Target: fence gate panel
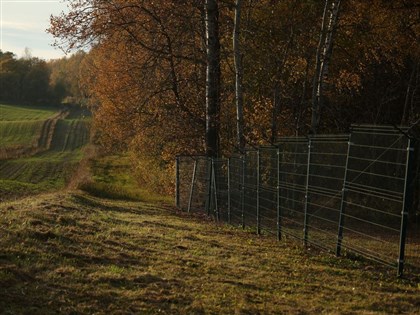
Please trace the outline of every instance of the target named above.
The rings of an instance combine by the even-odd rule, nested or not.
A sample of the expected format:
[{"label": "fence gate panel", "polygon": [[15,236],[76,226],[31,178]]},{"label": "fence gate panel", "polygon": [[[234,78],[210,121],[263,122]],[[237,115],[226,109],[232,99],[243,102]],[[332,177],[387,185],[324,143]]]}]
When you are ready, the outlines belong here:
[{"label": "fence gate panel", "polygon": [[257,218],[258,198],[257,194],[258,186],[258,150],[246,150],[244,158],[245,158],[244,169],[244,180],[243,203],[243,220],[244,226],[251,227],[257,227]]},{"label": "fence gate panel", "polygon": [[308,242],[319,246],[330,251],[335,252],[336,244],[340,209],[347,156],[349,135],[318,135],[311,138],[311,143],[308,186],[307,205],[307,218]]},{"label": "fence gate panel", "polygon": [[191,186],[194,169],[195,159],[189,156],[181,156],[176,159],[178,159],[178,176],[179,180],[178,187],[178,192],[179,208],[187,212],[190,196]]},{"label": "fence gate panel", "polygon": [[215,198],[217,198],[217,209],[214,209],[216,213],[215,214],[218,220],[225,221],[223,222],[228,222],[228,163],[228,159],[213,159],[213,165],[214,171],[213,176],[215,176],[214,181],[216,187],[213,187],[213,189],[216,188],[216,192],[213,191],[212,193]]},{"label": "fence gate panel", "polygon": [[280,192],[279,205],[279,215],[281,223],[281,231],[282,235],[296,238],[303,239],[305,204],[306,186],[308,166],[308,142],[307,138],[280,138],[277,144],[279,148],[279,155],[278,184]]},{"label": "fence gate panel", "polygon": [[400,131],[392,127],[376,126],[352,126],[351,139],[345,185],[345,197],[343,201],[342,247],[385,264],[396,267],[398,259],[401,227],[401,215],[404,198],[405,178],[408,140],[407,136]]},{"label": "fence gate panel", "polygon": [[239,157],[231,157],[229,160],[229,182],[230,204],[230,223],[234,225],[242,225],[242,218],[243,200],[242,202],[243,194],[243,180],[244,160]]},{"label": "fence gate panel", "polygon": [[260,225],[261,229],[270,233],[275,234],[277,233],[277,186],[278,160],[277,147],[260,147],[260,160],[259,183],[259,207]]}]

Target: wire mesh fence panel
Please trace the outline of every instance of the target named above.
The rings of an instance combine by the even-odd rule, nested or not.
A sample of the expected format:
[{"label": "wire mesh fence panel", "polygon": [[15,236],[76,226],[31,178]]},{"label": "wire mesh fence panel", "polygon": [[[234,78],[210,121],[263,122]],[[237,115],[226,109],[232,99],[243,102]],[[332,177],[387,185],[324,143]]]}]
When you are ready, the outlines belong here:
[{"label": "wire mesh fence panel", "polygon": [[208,158],[201,156],[182,156],[178,158],[178,169],[179,185],[178,183],[179,191],[179,207],[185,211],[204,211],[206,207],[206,203],[208,199],[209,180],[210,162]]},{"label": "wire mesh fence panel", "polygon": [[182,156],[183,157],[178,157],[178,165],[179,173],[178,177],[179,179],[178,190],[179,208],[185,211],[187,211],[189,203],[190,197],[191,188],[192,180],[194,169],[195,160],[190,156],[186,157]]},{"label": "wire mesh fence panel", "polygon": [[257,216],[258,200],[257,196],[258,182],[258,150],[246,150],[244,158],[245,159],[244,166],[244,175],[243,208],[243,222],[244,226],[253,228],[257,226]]},{"label": "wire mesh fence panel", "polygon": [[408,215],[406,244],[405,249],[405,259],[407,264],[408,272],[415,275],[420,276],[420,205],[419,201],[420,195],[420,141],[411,141],[413,147],[412,156],[411,172],[408,176],[407,183],[408,187],[412,189],[413,205],[409,210]]},{"label": "wire mesh fence panel", "polygon": [[411,273],[420,273],[420,247],[418,213],[411,205],[411,183],[418,180],[412,173],[413,143],[405,128],[353,125],[351,135],[318,135],[307,138],[281,138],[276,146],[264,147],[245,151],[244,156],[235,156],[228,159],[210,159],[198,156],[177,158],[177,169],[176,201],[179,208],[190,211],[204,211],[225,222],[275,234],[280,238],[292,237],[340,254],[342,248],[393,267],[397,267],[400,275],[405,261]]},{"label": "wire mesh fence panel", "polygon": [[345,197],[343,201],[343,236],[342,245],[349,250],[391,266],[395,266],[398,260],[401,228],[401,215],[404,198],[405,179],[408,139],[405,135],[393,128],[383,127],[375,127],[353,126],[349,151],[345,188]]},{"label": "wire mesh fence panel", "polygon": [[327,250],[335,252],[336,247],[339,217],[347,156],[349,135],[318,135],[310,138],[310,150],[309,173],[307,203],[307,237],[308,242],[319,246]]},{"label": "wire mesh fence panel", "polygon": [[278,184],[280,192],[279,205],[279,223],[281,232],[280,236],[291,236],[299,239],[303,238],[305,204],[306,186],[308,167],[308,142],[306,138],[283,138],[278,142],[279,152]]},{"label": "wire mesh fence panel", "polygon": [[218,206],[214,208],[217,219],[225,222],[229,222],[229,210],[228,179],[228,159],[213,159],[214,177],[214,182],[216,191],[215,194],[217,205]]},{"label": "wire mesh fence panel", "polygon": [[243,184],[244,160],[239,157],[233,157],[229,159],[229,181],[230,203],[230,223],[234,225],[242,225],[242,217],[243,203],[242,199],[243,193]]},{"label": "wire mesh fence panel", "polygon": [[278,151],[277,147],[261,147],[259,151],[260,170],[259,171],[259,218],[260,228],[265,231],[275,234],[277,233],[277,216],[278,210],[277,206],[278,192],[277,185],[278,177],[277,179],[278,171]]}]

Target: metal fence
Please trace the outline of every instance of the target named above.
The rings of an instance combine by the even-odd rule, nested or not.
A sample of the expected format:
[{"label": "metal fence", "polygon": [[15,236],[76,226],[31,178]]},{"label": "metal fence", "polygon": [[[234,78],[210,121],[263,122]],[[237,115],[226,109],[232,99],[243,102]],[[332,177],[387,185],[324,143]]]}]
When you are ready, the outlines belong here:
[{"label": "metal fence", "polygon": [[271,233],[279,239],[290,238],[301,240],[305,246],[314,245],[339,255],[344,251],[352,252],[397,269],[398,275],[402,275],[404,264],[410,272],[419,276],[420,262],[419,211],[411,206],[414,189],[414,145],[407,128],[383,126],[352,125],[350,135],[323,135],[295,138],[281,138],[276,145],[246,150],[243,155],[222,159],[212,159],[197,156],[177,157],[176,178],[176,206],[189,212],[203,211],[219,220],[235,225],[255,229],[256,233]]}]

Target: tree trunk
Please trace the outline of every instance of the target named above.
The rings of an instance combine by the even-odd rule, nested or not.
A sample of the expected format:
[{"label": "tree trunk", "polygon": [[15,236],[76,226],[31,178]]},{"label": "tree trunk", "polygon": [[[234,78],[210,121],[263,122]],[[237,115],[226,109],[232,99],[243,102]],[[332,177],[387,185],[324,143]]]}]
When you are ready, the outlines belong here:
[{"label": "tree trunk", "polygon": [[278,133],[278,122],[277,124],[278,117],[281,111],[281,100],[280,87],[280,83],[276,83],[274,89],[273,109],[272,118],[271,132],[270,141],[272,144],[276,142]]},{"label": "tree trunk", "polygon": [[329,0],[325,0],[325,3],[319,41],[316,56],[316,67],[314,77],[312,96],[312,107],[311,130],[311,134],[316,134],[319,129],[321,109],[324,104],[323,92],[325,88],[325,79],[327,78],[329,65],[331,59],[334,36],[338,21],[338,18],[341,0],[332,0],[331,5]]},{"label": "tree trunk", "polygon": [[207,61],[206,82],[206,155],[212,157],[217,157],[219,153],[219,140],[220,118],[220,53],[219,30],[218,20],[219,16],[217,0],[205,0],[206,26]]},{"label": "tree trunk", "polygon": [[235,74],[235,90],[236,106],[236,110],[237,140],[237,145],[240,152],[244,152],[243,151],[245,147],[244,128],[243,101],[243,78],[242,57],[240,43],[239,43],[241,16],[242,0],[236,0],[235,13],[234,23],[233,38],[233,50],[234,54]]},{"label": "tree trunk", "polygon": [[410,99],[412,99],[414,95],[413,94],[414,81],[416,77],[416,73],[418,69],[418,62],[413,65],[413,66],[407,87],[406,94],[402,116],[401,123],[401,125],[408,124],[409,118],[409,108]]}]

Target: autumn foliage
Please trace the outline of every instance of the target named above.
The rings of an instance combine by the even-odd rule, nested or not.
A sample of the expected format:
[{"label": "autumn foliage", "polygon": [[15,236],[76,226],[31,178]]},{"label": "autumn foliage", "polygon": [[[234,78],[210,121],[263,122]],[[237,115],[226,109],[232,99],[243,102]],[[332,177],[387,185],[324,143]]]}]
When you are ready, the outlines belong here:
[{"label": "autumn foliage", "polygon": [[[82,83],[94,112],[95,122],[102,144],[110,149],[122,149],[130,151],[143,180],[158,179],[155,186],[164,189],[169,186],[174,156],[178,154],[203,154],[205,150],[206,114],[205,110],[206,72],[206,39],[204,1],[86,0],[71,0],[69,13],[51,17],[50,31],[57,39],[56,45],[69,50],[89,46],[91,50],[84,61]],[[413,124],[419,119],[420,4],[409,0],[386,1],[342,0],[328,75],[325,79],[324,105],[321,109],[319,132],[344,132],[351,123]],[[311,126],[311,103],[316,54],[324,5],[323,1],[308,0],[264,1],[243,1],[241,27],[239,32],[243,70],[244,116],[244,136],[248,144],[267,144],[278,136],[307,134]],[[220,152],[227,155],[237,151],[234,60],[232,50],[232,38],[235,0],[219,1],[219,32],[221,47],[221,63],[220,113],[217,118],[220,124]]]}]

